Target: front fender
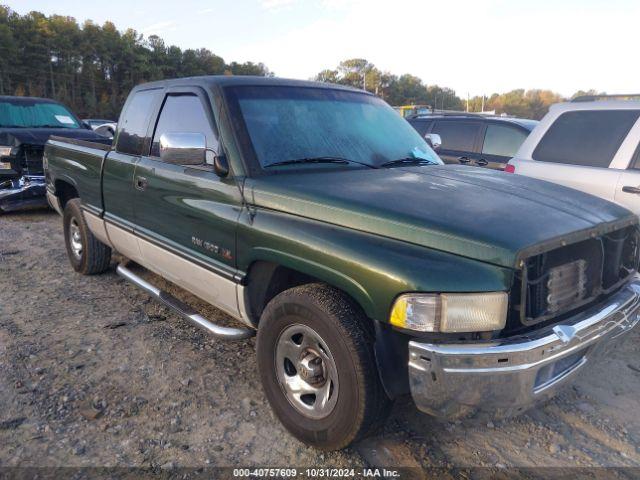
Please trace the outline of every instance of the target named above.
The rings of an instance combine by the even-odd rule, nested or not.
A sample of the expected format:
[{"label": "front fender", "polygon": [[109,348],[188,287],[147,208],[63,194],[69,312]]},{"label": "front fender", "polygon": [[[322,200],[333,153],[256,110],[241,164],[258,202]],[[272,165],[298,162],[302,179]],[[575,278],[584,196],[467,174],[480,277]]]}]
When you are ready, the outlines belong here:
[{"label": "front fender", "polygon": [[370,318],[387,323],[391,306],[396,296],[402,293],[415,291],[434,292],[508,291],[513,279],[513,270],[407,243],[272,210],[257,209],[252,216],[241,215],[238,233],[238,266],[241,271],[248,271],[252,263],[262,260],[276,263],[316,278],[346,292],[356,301]]}]

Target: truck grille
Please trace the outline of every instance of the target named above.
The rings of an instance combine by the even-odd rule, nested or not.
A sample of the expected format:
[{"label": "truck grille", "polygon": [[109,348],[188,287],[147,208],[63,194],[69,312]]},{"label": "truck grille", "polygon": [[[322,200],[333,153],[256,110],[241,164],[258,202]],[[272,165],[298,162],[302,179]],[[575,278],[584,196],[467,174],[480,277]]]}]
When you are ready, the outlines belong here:
[{"label": "truck grille", "polygon": [[630,226],[610,233],[548,251],[528,258],[524,262],[522,271],[514,285],[511,296],[511,304],[508,328],[512,330],[535,324],[571,313],[614,292],[638,270],[638,265],[640,238],[637,226]]},{"label": "truck grille", "polygon": [[21,158],[21,165],[22,174],[39,175],[43,175],[43,164],[42,160],[44,151],[44,146],[31,146],[27,145],[23,147],[23,154]]},{"label": "truck grille", "polygon": [[579,259],[550,269],[547,277],[546,286],[547,295],[546,300],[547,308],[550,313],[557,313],[565,310],[571,306],[582,301],[587,296],[586,283],[587,285],[586,268],[587,265],[585,259]]}]

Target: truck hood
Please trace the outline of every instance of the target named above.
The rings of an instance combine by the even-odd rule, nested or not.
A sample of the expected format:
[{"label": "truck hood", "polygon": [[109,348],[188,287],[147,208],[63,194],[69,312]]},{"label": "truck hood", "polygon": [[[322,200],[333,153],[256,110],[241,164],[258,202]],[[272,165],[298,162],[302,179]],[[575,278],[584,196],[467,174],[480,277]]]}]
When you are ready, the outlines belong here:
[{"label": "truck hood", "polygon": [[111,140],[92,131],[93,130],[81,129],[51,128],[0,128],[0,145],[17,146],[24,144],[34,146],[43,146],[51,135],[103,143],[110,143]]},{"label": "truck hood", "polygon": [[636,217],[627,209],[597,197],[545,181],[491,170],[465,166],[446,165],[386,169],[313,171],[286,173],[255,178],[248,185],[251,190],[247,197],[256,207],[275,210],[399,240],[506,267],[516,267],[522,257],[552,248],[564,241],[569,243],[585,239],[595,231],[600,233],[638,222]]}]

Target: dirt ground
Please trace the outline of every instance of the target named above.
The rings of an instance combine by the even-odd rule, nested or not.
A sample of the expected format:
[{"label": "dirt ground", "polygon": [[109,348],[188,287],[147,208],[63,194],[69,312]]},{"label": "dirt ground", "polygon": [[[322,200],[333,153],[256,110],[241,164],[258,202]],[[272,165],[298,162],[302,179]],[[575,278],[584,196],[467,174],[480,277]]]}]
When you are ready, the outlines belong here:
[{"label": "dirt ground", "polygon": [[[111,272],[87,278],[73,272],[66,257],[60,218],[50,211],[0,215],[0,466],[140,466],[144,467],[267,466],[361,466],[468,467],[593,466],[640,467],[640,333],[637,329],[602,363],[594,366],[573,385],[549,403],[515,419],[478,424],[440,422],[418,412],[409,400],[398,402],[383,432],[343,452],[323,453],[303,445],[288,435],[273,416],[261,389],[255,365],[255,340],[233,343],[218,342],[187,323]],[[157,277],[147,277],[200,309],[210,318],[230,322],[225,315],[176,290]]]}]

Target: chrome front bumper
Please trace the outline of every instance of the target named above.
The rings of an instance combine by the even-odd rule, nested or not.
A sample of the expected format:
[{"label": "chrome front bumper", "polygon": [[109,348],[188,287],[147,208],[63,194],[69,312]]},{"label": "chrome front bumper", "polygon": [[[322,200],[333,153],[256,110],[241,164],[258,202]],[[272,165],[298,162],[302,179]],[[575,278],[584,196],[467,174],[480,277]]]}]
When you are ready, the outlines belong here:
[{"label": "chrome front bumper", "polygon": [[610,348],[614,341],[638,325],[640,304],[640,280],[636,280],[605,302],[554,326],[522,336],[502,339],[496,341],[467,344],[430,344],[412,340],[409,344],[409,378],[412,397],[420,410],[436,416],[451,419],[477,416],[502,417],[516,414],[554,395],[558,388],[568,383],[578,371],[582,370]]}]

